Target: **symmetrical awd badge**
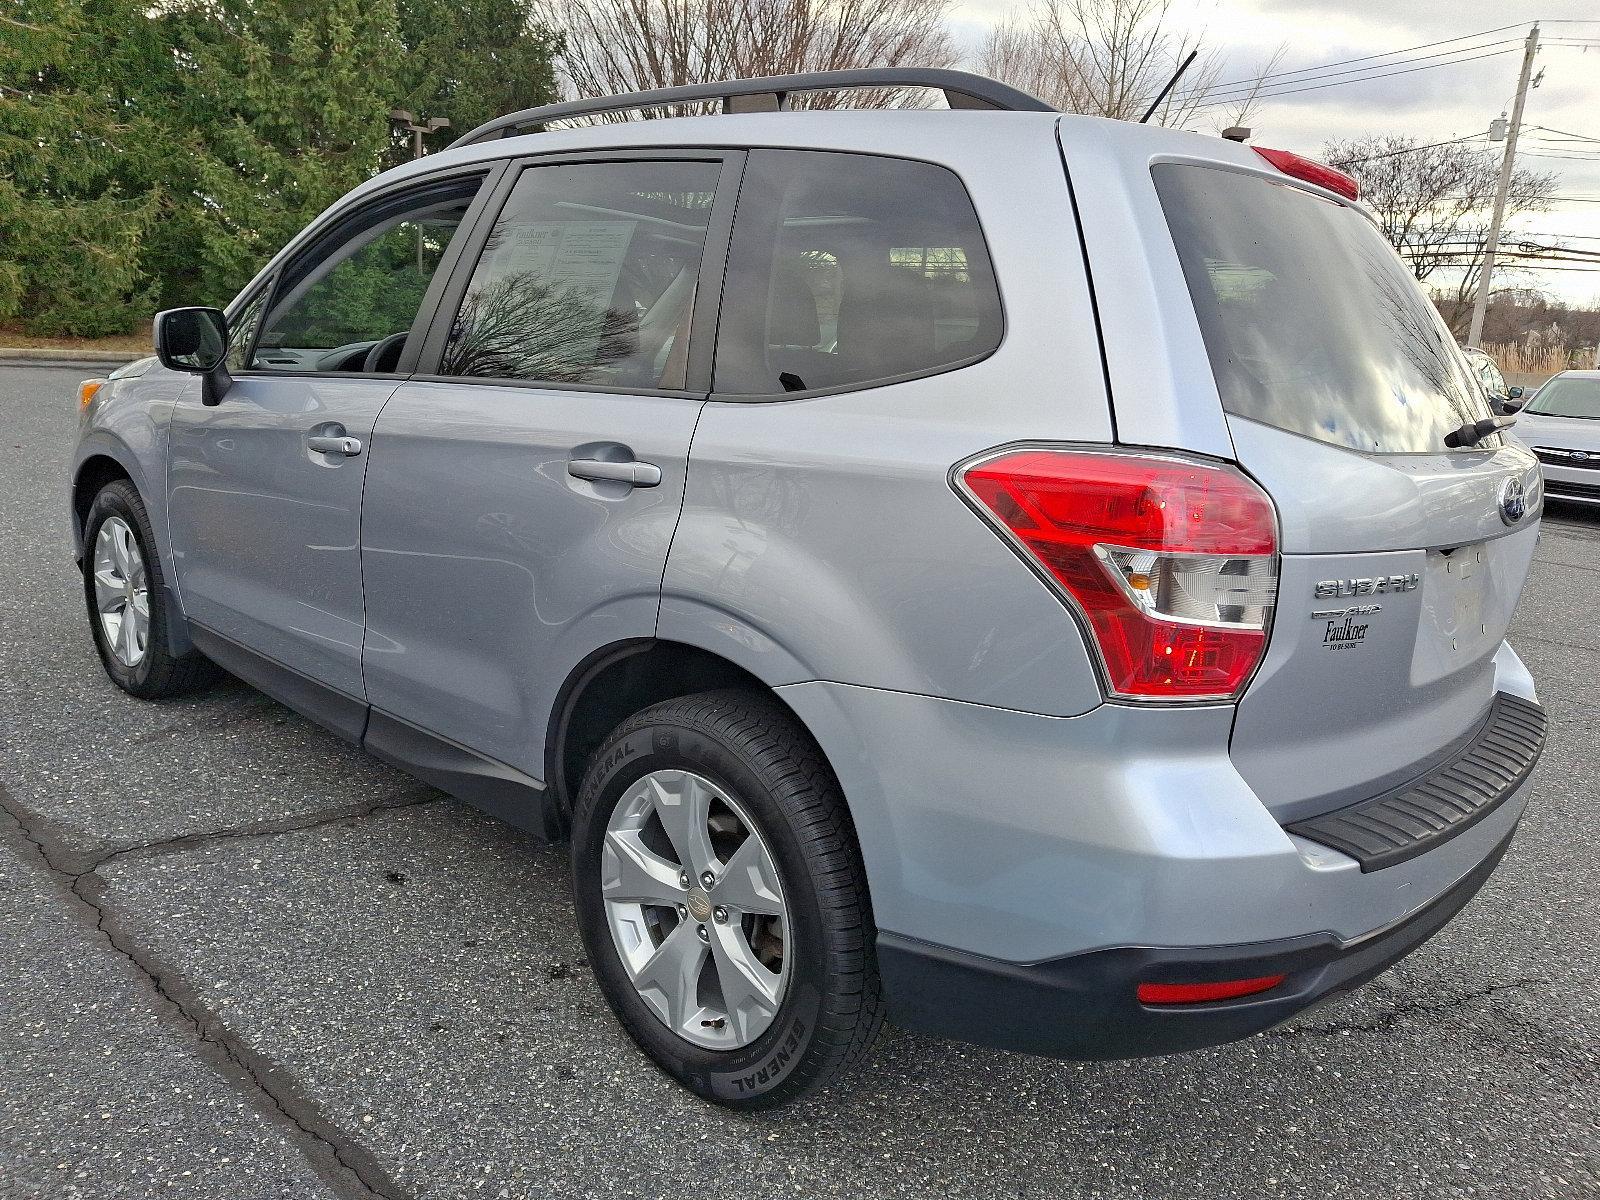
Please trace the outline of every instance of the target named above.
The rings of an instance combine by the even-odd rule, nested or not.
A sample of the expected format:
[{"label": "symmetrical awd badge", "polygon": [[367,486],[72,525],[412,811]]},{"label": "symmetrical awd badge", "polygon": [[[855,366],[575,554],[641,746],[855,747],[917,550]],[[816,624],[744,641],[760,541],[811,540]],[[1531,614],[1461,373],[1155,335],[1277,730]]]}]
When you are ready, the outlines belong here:
[{"label": "symmetrical awd badge", "polygon": [[[1364,604],[1340,608],[1314,610],[1310,617],[1327,622],[1322,646],[1334,651],[1352,649],[1364,644],[1370,625],[1362,619],[1380,611],[1379,604]],[[1316,581],[1313,595],[1319,599],[1374,596],[1415,590],[1420,584],[1420,573]]]}]

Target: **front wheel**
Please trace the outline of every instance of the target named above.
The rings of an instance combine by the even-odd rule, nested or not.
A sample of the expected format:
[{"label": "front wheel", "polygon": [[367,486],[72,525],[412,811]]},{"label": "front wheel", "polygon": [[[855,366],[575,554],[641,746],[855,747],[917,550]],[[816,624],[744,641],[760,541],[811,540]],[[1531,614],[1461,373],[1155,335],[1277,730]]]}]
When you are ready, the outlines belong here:
[{"label": "front wheel", "polygon": [[631,1037],[661,1068],[702,1097],[734,1108],[763,1108],[789,1102],[823,1086],[863,1056],[882,1022],[865,877],[847,810],[828,765],[785,708],[758,692],[728,691],[687,696],[658,704],[627,720],[594,752],[574,809],[573,880],[580,923],[598,981]]},{"label": "front wheel", "polygon": [[92,502],[84,526],[84,582],[87,611],[97,650],[108,676],[123,690],[144,699],[161,699],[179,695],[216,681],[221,671],[196,651],[174,655],[167,633],[166,593],[147,512],[136,488],[124,479],[106,484]]}]

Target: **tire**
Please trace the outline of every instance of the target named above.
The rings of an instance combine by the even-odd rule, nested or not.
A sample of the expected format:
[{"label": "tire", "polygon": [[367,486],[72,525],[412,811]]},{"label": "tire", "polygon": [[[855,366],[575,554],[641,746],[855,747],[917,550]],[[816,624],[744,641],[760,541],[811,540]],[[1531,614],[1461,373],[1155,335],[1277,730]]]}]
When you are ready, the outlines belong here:
[{"label": "tire", "polygon": [[[658,703],[628,719],[611,734],[590,760],[574,809],[572,851],[576,909],[592,965],[603,992],[632,1039],[663,1071],[706,1100],[735,1109],[771,1109],[822,1088],[861,1060],[882,1026],[882,1005],[873,947],[875,934],[861,858],[845,802],[829,767],[809,737],[779,702],[758,692],[732,690],[695,694]],[[731,810],[771,855],[764,863],[775,871],[781,917],[741,917],[739,907],[715,906],[706,969],[720,981],[727,953],[723,939],[766,919],[769,933],[781,925],[782,988],[768,1026],[745,1043],[724,1048],[693,1044],[688,1036],[737,1038],[763,1015],[760,1003],[737,1010],[725,1001],[727,1024],[686,1036],[670,1026],[658,992],[652,1007],[628,966],[603,885],[619,895],[615,852],[607,828],[654,802],[637,799],[658,782],[690,777],[711,786],[727,803],[711,800],[713,838]],[[647,958],[665,945],[670,914],[665,906],[650,909],[659,925],[632,952]],[[679,909],[686,931],[721,894],[715,885]],[[669,859],[671,843],[644,818],[640,839],[655,837]],[[702,978],[697,994],[712,991],[711,1007],[728,992]],[[736,868],[716,882],[738,888]],[[756,946],[758,933],[741,944]]]},{"label": "tire", "polygon": [[[136,488],[128,480],[116,480],[103,487],[92,503],[85,521],[83,577],[87,612],[96,649],[109,678],[126,692],[142,699],[159,700],[186,694],[215,682],[222,672],[197,651],[174,655],[168,634],[168,594],[145,506]],[[141,652],[131,654],[121,639],[113,646],[97,595],[103,590],[110,595],[118,589],[97,585],[97,554],[101,545],[101,533],[109,527],[120,536],[125,529],[143,570],[132,575],[142,580],[147,616],[147,632]],[[121,569],[112,567],[120,579]],[[127,620],[125,603],[123,621]]]}]

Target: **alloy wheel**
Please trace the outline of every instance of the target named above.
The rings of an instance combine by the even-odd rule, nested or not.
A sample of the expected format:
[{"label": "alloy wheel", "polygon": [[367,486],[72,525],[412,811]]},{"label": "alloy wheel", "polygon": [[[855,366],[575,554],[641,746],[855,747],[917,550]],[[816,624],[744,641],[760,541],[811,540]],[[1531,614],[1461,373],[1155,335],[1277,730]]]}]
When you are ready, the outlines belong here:
[{"label": "alloy wheel", "polygon": [[778,874],[770,850],[745,810],[722,789],[701,776],[681,770],[657,770],[640,778],[619,799],[609,819],[601,852],[601,892],[611,936],[630,980],[643,1001],[669,1029],[694,1045],[715,1050],[736,1050],[756,1040],[771,1024],[781,1006],[788,977],[788,919]]},{"label": "alloy wheel", "polygon": [[122,517],[113,514],[101,524],[95,542],[93,561],[93,579],[96,606],[105,643],[118,663],[127,668],[137,667],[147,652],[150,624],[148,580],[145,562],[132,529]]}]

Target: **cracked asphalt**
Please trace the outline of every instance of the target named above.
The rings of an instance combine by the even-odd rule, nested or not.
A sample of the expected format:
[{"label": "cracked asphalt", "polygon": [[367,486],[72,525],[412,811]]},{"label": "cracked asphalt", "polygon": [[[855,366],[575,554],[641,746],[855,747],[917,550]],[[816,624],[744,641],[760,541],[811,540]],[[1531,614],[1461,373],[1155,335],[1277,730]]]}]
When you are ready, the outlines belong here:
[{"label": "cracked asphalt", "polygon": [[1600,709],[1600,517],[1552,509],[1512,637],[1538,680],[1553,726],[1530,813],[1496,877],[1439,937],[1354,995],[1245,1042],[1181,1057],[1100,1064],[1058,1063],[890,1032],[850,1088],[774,1116],[734,1116],[694,1101],[647,1065],[608,1015],[574,932],[563,857],[372,760],[236,682],[179,703],[151,705],[128,699],[105,679],[93,653],[64,533],[65,474],[75,423],[71,370],[0,368],[0,1118],[0,1197],[674,1197],[1417,1197],[1600,1196],[1600,754],[1594,738]]}]

